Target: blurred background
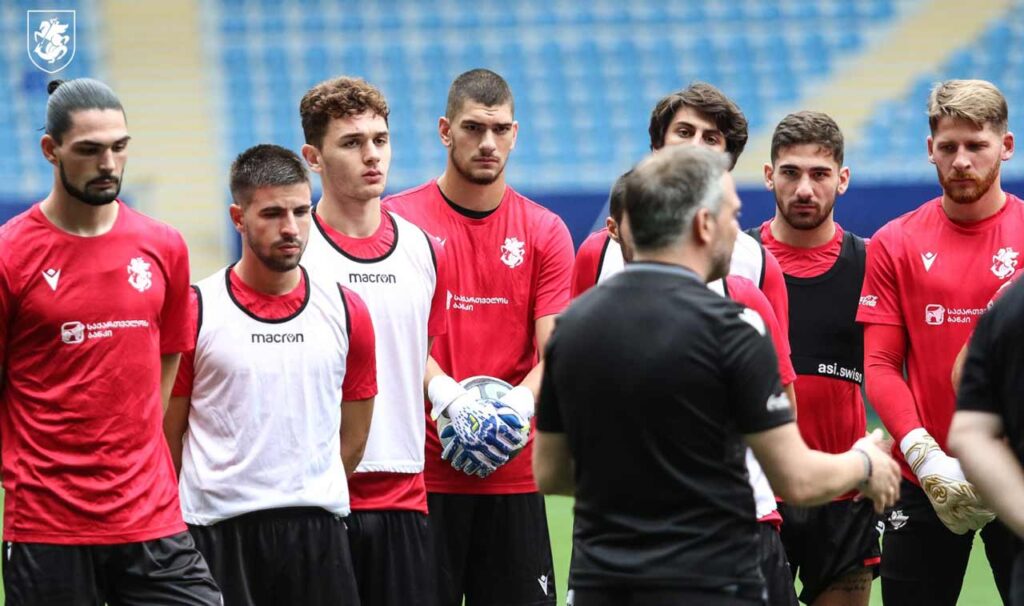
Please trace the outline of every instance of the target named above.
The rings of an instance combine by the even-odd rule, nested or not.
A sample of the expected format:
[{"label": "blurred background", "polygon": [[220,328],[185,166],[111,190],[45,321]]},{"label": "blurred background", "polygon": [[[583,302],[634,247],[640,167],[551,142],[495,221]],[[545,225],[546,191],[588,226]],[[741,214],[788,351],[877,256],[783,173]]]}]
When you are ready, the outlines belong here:
[{"label": "blurred background", "polygon": [[[390,103],[393,156],[388,192],[397,192],[439,175],[446,159],[435,130],[452,78],[468,68],[489,67],[505,76],[513,88],[520,134],[508,168],[509,183],[564,217],[577,245],[603,217],[606,194],[613,180],[647,153],[649,112],[658,98],[697,79],[713,83],[738,102],[751,123],[750,141],[736,171],[745,205],[745,227],[770,216],[774,204],[760,182],[774,124],[790,110],[813,109],[829,112],[845,131],[852,186],[836,207],[840,223],[864,236],[940,191],[925,153],[927,91],[936,80],[981,77],[992,81],[1009,97],[1011,129],[1019,125],[1024,89],[1024,0],[680,0],[598,0],[442,1],[254,0],[72,0],[4,0],[0,5],[0,139],[0,220],[6,219],[47,194],[53,173],[38,151],[49,76],[30,62],[26,47],[27,9],[75,9],[77,24],[75,58],[57,77],[93,76],[106,81],[123,97],[133,138],[123,194],[127,201],[181,229],[191,247],[194,276],[201,277],[228,261],[237,246],[227,223],[226,171],[235,154],[258,142],[273,142],[297,150],[302,142],[297,108],[300,97],[313,83],[340,74],[363,76],[383,89]],[[1024,192],[1024,160],[1004,164],[1004,187]]]}]

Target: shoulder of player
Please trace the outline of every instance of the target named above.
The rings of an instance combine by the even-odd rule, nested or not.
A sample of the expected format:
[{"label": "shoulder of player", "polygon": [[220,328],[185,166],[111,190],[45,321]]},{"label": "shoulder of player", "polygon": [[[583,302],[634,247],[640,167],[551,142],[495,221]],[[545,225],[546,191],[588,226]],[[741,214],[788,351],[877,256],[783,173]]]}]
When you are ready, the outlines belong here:
[{"label": "shoulder of player", "polygon": [[434,179],[418,186],[413,187],[388,196],[383,201],[384,207],[389,210],[396,211],[400,208],[404,209],[407,204],[411,204],[417,203],[429,195],[429,188],[435,184]]},{"label": "shoulder of player", "polygon": [[126,204],[122,204],[121,211],[125,213],[125,225],[130,231],[143,233],[147,237],[151,237],[155,235],[159,235],[166,241],[170,243],[184,242],[184,238],[176,228],[165,222],[145,214],[138,210],[131,207]]},{"label": "shoulder of player", "polygon": [[603,228],[588,235],[580,246],[577,255],[598,252],[604,248],[610,238],[607,228]]}]

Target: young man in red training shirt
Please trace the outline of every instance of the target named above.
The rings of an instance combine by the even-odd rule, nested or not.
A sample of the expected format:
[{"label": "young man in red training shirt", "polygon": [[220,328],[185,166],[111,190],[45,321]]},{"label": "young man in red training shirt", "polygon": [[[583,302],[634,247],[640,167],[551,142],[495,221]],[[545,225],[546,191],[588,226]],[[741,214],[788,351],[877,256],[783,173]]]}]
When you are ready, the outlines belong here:
[{"label": "young man in red training shirt", "polygon": [[882,592],[886,603],[943,605],[956,603],[972,546],[974,531],[981,531],[999,592],[1006,601],[1013,549],[1008,532],[979,501],[972,485],[966,481],[958,461],[947,454],[946,439],[955,403],[950,377],[953,361],[995,292],[1018,272],[1019,252],[1024,249],[1024,206],[1018,198],[1001,190],[1000,165],[1014,154],[1014,137],[1007,129],[1007,104],[1001,92],[990,83],[978,80],[953,80],[940,83],[932,91],[927,105],[931,132],[927,141],[929,160],[935,165],[943,195],[884,225],[871,240],[857,318],[864,326],[866,393],[896,442],[895,453],[902,466],[904,478],[900,502],[890,511],[883,539]]},{"label": "young man in red training shirt", "polygon": [[344,520],[350,509],[346,472],[356,468],[364,451],[377,391],[373,326],[362,299],[336,282],[309,273],[299,263],[310,234],[310,183],[301,158],[276,145],[258,145],[241,153],[231,166],[232,223],[243,239],[241,259],[194,285],[195,345],[183,358],[164,425],[168,441],[180,467],[180,491],[183,515],[229,604],[255,606],[287,603],[317,605],[359,602]]},{"label": "young man in red training shirt", "polygon": [[[649,126],[650,148],[654,152],[682,144],[700,145],[728,153],[733,167],[742,153],[748,139],[747,120],[737,105],[714,86],[697,81],[684,89],[661,98],[652,111]],[[599,281],[622,269],[626,256],[631,256],[631,252],[623,249],[619,229],[619,220],[609,208],[610,216],[606,220],[606,227],[590,235],[578,249],[573,271],[573,298]],[[788,332],[788,305],[782,272],[776,260],[748,234],[740,233],[733,251],[730,274],[748,278],[762,290],[774,309],[777,320],[784,333]],[[721,292],[721,281],[714,281],[713,288]]]},{"label": "young man in red training shirt", "polygon": [[[457,77],[450,88],[445,116],[439,119],[439,137],[449,151],[445,172],[436,180],[389,198],[385,205],[443,241],[449,263],[448,332],[435,340],[426,378],[430,403],[436,413],[469,400],[455,381],[478,375],[497,377],[517,387],[501,400],[527,423],[532,417],[542,369],[537,359],[553,328],[555,315],[568,305],[573,250],[568,230],[559,217],[514,191],[505,181],[504,168],[515,143],[518,126],[514,119],[512,94],[505,80],[490,70],[474,69]],[[517,457],[490,473],[504,453],[492,463],[483,458],[474,460],[482,472],[475,476],[459,472],[443,461],[435,423],[428,419],[426,477],[430,518],[436,543],[441,606],[458,606],[465,595],[466,606],[555,603],[551,554],[543,497],[538,493],[531,469],[531,440]]]},{"label": "young man in red training shirt", "polygon": [[189,255],[179,232],[118,202],[130,139],[123,107],[112,89],[94,79],[51,82],[41,147],[44,158],[53,165],[53,187],[46,198],[0,228],[0,352],[4,374],[0,418],[5,499],[3,570],[7,604],[68,605],[86,603],[220,605],[220,594],[182,519],[173,465],[161,432],[161,419],[182,351],[189,349],[188,310]]},{"label": "young man in red training shirt", "polygon": [[[866,422],[860,387],[863,381],[863,328],[855,322],[865,265],[865,242],[836,224],[833,214],[836,197],[846,192],[851,171],[843,165],[844,141],[838,125],[826,114],[805,111],[788,115],[775,127],[771,148],[771,163],[764,166],[766,187],[776,195],[776,216],[751,232],[778,260],[785,274],[791,313],[801,321],[790,323],[789,338],[798,379],[795,385],[802,412],[797,420],[803,438],[812,449],[830,453],[844,452],[865,434]],[[810,508],[780,505],[783,518],[782,535],[791,565],[803,583],[802,601],[820,606],[868,604],[872,578],[880,561],[878,519],[868,502],[854,502],[850,493],[826,505]]]},{"label": "young man in red training shirt", "polygon": [[436,591],[436,571],[427,514],[427,498],[423,475],[425,440],[422,387],[431,340],[445,332],[446,263],[440,243],[409,222],[381,207],[391,156],[387,101],[379,89],[359,78],[338,77],[316,84],[301,98],[300,111],[305,139],[302,153],[308,165],[320,176],[323,192],[313,214],[313,226],[303,263],[313,273],[329,277],[362,296],[373,319],[377,338],[378,394],[365,454],[349,481],[353,511],[347,521],[361,603],[384,606],[431,605]]}]

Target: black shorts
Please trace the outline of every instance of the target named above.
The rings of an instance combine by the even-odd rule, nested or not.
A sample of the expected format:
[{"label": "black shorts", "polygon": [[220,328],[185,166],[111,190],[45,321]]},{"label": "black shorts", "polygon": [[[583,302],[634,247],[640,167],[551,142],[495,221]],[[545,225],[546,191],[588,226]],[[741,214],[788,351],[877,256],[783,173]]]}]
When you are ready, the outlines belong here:
[{"label": "black shorts", "polygon": [[353,511],[346,520],[355,576],[362,605],[382,606],[434,605],[437,592],[435,559],[430,528],[427,515],[416,511]]},{"label": "black shorts", "polygon": [[[942,524],[921,488],[904,479],[901,484],[900,498],[896,505],[886,513],[882,548],[885,555],[881,568],[883,601],[887,604],[941,606],[956,605],[975,537],[973,531],[957,536]],[[1000,521],[996,520],[983,527],[981,534],[996,586],[1005,604],[1009,601],[1009,585],[1017,544],[1011,532]]]},{"label": "black shorts", "polygon": [[316,507],[296,507],[259,511],[239,516],[208,526],[192,525],[190,530],[224,595],[225,604],[229,606],[253,606],[286,604],[321,605],[359,605],[345,525],[341,517]]},{"label": "black shorts", "polygon": [[475,495],[428,493],[429,516],[437,555],[439,606],[460,606],[465,595],[465,606],[523,606],[556,604],[556,593],[544,499],[539,493],[499,495]]},{"label": "black shorts", "polygon": [[784,546],[779,531],[775,525],[767,523],[759,523],[760,568],[765,580],[768,602],[772,606],[798,606],[797,598],[794,587],[793,576]]},{"label": "black shorts", "polygon": [[3,579],[7,606],[117,606],[165,604],[196,606],[218,606],[222,604],[220,592],[189,533],[184,532],[171,536],[142,542],[113,545],[61,545],[34,543],[3,542]]},{"label": "black shorts", "polygon": [[722,594],[688,590],[670,590],[648,589],[625,590],[617,589],[575,589],[567,597],[566,606],[678,606],[689,605],[712,606],[761,606],[765,604],[775,605],[774,603],[761,600],[743,598]]},{"label": "black shorts", "polygon": [[841,500],[814,507],[801,507],[780,503],[779,510],[783,518],[782,539],[794,575],[798,574],[803,586],[799,598],[805,603],[810,604],[835,581],[856,570],[867,568],[871,570],[873,577],[877,576],[881,557],[879,542],[881,532],[878,518],[870,501]]},{"label": "black shorts", "polygon": [[[1018,551],[1016,558],[1015,558],[1012,570],[1012,578],[1010,591],[1011,595],[1009,603],[1012,606],[1024,606],[1024,551]],[[1018,547],[1020,545],[1018,540]]]}]

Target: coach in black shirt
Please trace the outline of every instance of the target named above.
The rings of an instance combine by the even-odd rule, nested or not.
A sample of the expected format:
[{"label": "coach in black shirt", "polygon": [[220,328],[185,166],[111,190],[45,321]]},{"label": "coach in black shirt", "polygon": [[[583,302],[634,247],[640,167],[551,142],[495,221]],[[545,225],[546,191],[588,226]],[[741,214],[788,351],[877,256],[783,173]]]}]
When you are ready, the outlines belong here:
[{"label": "coach in black shirt", "polygon": [[[1004,523],[1019,537],[1024,537],[1024,439],[1024,280],[1018,279],[980,320],[971,338],[962,375],[957,405],[947,441],[953,453],[960,459],[965,475],[999,518],[994,523]],[[1024,556],[1017,555],[1011,579],[1011,605],[1024,605]]]},{"label": "coach in black shirt", "polygon": [[880,436],[862,439],[849,453],[829,455],[808,450],[796,429],[788,399],[781,393],[775,356],[761,319],[755,313],[707,289],[705,282],[725,276],[738,227],[739,200],[722,154],[693,146],[680,146],[644,160],[626,179],[623,236],[632,240],[637,259],[622,272],[578,299],[560,318],[548,348],[537,421],[534,468],[542,492],[576,495],[572,577],[575,606],[642,604],[763,604],[753,495],[745,474],[744,451],[749,442],[778,494],[795,503],[820,503],[858,487],[881,508],[893,503],[898,489],[899,468],[879,447]]}]

